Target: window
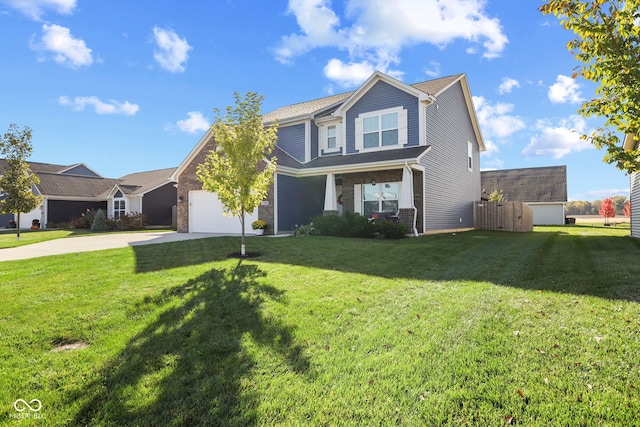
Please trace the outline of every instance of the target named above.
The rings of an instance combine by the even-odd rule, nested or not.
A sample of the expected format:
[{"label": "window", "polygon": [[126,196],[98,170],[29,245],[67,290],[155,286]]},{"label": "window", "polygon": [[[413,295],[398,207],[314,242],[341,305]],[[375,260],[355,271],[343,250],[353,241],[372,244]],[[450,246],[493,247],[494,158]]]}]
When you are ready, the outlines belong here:
[{"label": "window", "polygon": [[116,199],[118,200],[114,200],[114,218],[118,218],[126,214],[126,204],[124,199]]},{"label": "window", "polygon": [[406,145],[408,141],[407,124],[407,111],[401,107],[388,109],[360,114],[355,120],[355,144],[357,150],[391,149]]},{"label": "window", "polygon": [[398,211],[399,190],[400,186],[400,182],[394,182],[392,183],[386,183],[366,184],[362,185],[362,191],[363,215],[368,217],[375,213],[383,212],[391,214],[396,214]]},{"label": "window", "polygon": [[468,142],[468,169],[469,171],[473,171],[473,145],[469,140]]},{"label": "window", "polygon": [[398,112],[384,114],[379,116],[367,117],[363,119],[363,136],[364,148],[373,148],[383,146],[398,145]]},{"label": "window", "polygon": [[327,148],[329,149],[333,149],[337,148],[337,140],[336,125],[332,125],[327,127]]}]

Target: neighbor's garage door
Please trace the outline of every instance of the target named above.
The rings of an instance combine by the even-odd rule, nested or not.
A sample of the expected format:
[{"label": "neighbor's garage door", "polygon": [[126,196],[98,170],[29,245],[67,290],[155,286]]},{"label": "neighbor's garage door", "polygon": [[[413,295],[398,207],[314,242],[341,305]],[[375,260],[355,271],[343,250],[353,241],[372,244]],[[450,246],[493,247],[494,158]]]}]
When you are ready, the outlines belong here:
[{"label": "neighbor's garage door", "polygon": [[[218,199],[217,194],[202,190],[189,192],[189,233],[241,233],[241,228],[240,221],[238,217],[223,216],[223,205]],[[245,213],[245,232],[248,234],[254,234],[250,224],[257,219],[257,209],[252,216]]]}]

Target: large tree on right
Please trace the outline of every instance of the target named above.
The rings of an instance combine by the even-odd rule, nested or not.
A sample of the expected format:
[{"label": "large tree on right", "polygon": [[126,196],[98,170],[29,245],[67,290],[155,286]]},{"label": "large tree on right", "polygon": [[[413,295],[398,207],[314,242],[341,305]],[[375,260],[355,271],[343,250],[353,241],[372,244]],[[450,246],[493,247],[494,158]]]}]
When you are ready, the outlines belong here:
[{"label": "large tree on right", "polygon": [[590,135],[583,135],[582,139],[589,139],[598,149],[606,149],[605,162],[615,164],[620,169],[629,172],[640,171],[640,150],[625,151],[623,147],[624,135],[632,135],[637,141],[640,137],[640,0],[549,0],[538,9],[546,15],[552,14],[559,18],[563,28],[574,31],[576,37],[567,44],[567,48],[582,65],[577,66],[573,74],[574,78],[580,76],[599,85],[596,89],[596,97],[584,103],[578,113],[584,117],[599,116],[606,119],[603,127],[598,129]]}]

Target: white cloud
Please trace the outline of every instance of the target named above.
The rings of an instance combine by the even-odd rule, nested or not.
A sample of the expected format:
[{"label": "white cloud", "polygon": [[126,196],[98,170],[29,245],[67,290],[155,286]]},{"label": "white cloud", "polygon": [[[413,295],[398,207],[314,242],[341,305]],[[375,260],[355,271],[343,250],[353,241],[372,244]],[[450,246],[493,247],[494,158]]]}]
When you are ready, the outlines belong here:
[{"label": "white cloud", "polygon": [[108,102],[101,101],[98,97],[93,96],[85,97],[76,97],[72,99],[66,96],[61,96],[58,100],[59,104],[63,106],[70,106],[75,111],[83,111],[86,106],[90,106],[93,107],[96,113],[101,115],[108,114],[114,114],[131,116],[136,114],[139,110],[139,106],[136,104],[132,104],[127,101],[123,103],[112,100]]},{"label": "white cloud", "polygon": [[182,132],[193,134],[205,131],[209,129],[210,125],[207,119],[199,112],[187,112],[188,118],[183,120],[178,120],[175,125],[176,126],[172,125],[165,128],[165,130],[168,130],[176,128]]},{"label": "white cloud", "polygon": [[505,77],[500,85],[498,89],[499,94],[511,93],[514,88],[518,88],[520,87],[520,83],[516,80],[508,77]]},{"label": "white cloud", "polygon": [[509,114],[514,110],[514,104],[502,103],[497,103],[493,105],[482,96],[473,96],[473,100],[480,126],[483,136],[488,137],[505,138],[525,128],[525,123],[521,117]]},{"label": "white cloud", "polygon": [[586,121],[580,116],[573,115],[568,119],[563,120],[559,123],[555,125],[546,120],[539,120],[537,126],[538,134],[530,139],[529,145],[522,151],[522,155],[526,157],[536,157],[549,156],[555,159],[559,159],[571,153],[593,148],[593,146],[589,141],[581,139],[581,135],[587,133],[587,129]]},{"label": "white cloud", "polygon": [[37,21],[41,20],[43,14],[48,10],[52,10],[58,14],[67,15],[72,13],[76,6],[77,0],[0,0],[0,4],[3,3],[13,8],[18,10],[24,14]]},{"label": "white cloud", "polygon": [[571,77],[562,75],[558,75],[557,78],[556,83],[549,87],[548,96],[552,103],[579,103],[583,101],[580,91],[580,85]]},{"label": "white cloud", "polygon": [[[277,60],[287,64],[296,57],[318,47],[334,47],[348,52],[350,64],[365,63],[374,64],[376,69],[387,68],[400,62],[400,54],[404,47],[425,43],[433,44],[442,48],[459,39],[481,46],[484,57],[492,58],[500,55],[508,42],[498,19],[489,17],[485,10],[486,0],[396,0],[392,2],[385,0],[347,0],[343,18],[331,8],[331,0],[289,0],[288,12],[296,16],[301,32],[284,36],[274,51]],[[342,20],[349,23],[342,26]]]},{"label": "white cloud", "polygon": [[86,46],[85,42],[81,39],[74,38],[71,34],[68,28],[57,25],[51,25],[43,24],[42,29],[43,33],[41,37],[37,42],[32,39],[31,44],[31,48],[36,51],[43,51],[53,53],[53,59],[58,63],[75,69],[81,66],[88,66],[93,63],[92,50]]},{"label": "white cloud", "polygon": [[435,61],[430,61],[427,69],[426,67],[424,71],[426,75],[433,78],[438,77],[441,73],[441,65],[439,62]]},{"label": "white cloud", "polygon": [[339,85],[343,87],[350,87],[357,86],[369,77],[374,71],[379,70],[397,79],[401,79],[403,73],[399,71],[389,69],[386,65],[382,64],[374,65],[367,61],[345,64],[340,60],[335,58],[330,60],[323,70],[325,76],[329,79],[334,81]]},{"label": "white cloud", "polygon": [[154,58],[161,68],[174,73],[185,72],[185,62],[187,61],[189,52],[192,48],[188,43],[186,38],[181,38],[172,30],[153,27],[154,39],[158,49],[154,51]]}]

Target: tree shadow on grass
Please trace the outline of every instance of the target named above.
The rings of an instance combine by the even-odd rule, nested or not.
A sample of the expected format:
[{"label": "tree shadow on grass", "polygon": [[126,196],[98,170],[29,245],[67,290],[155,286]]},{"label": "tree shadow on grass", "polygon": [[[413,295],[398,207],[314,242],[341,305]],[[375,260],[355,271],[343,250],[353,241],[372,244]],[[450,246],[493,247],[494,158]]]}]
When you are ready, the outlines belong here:
[{"label": "tree shadow on grass", "polygon": [[[259,262],[291,265],[376,276],[392,279],[411,279],[429,281],[473,281],[531,290],[543,290],[634,301],[640,301],[640,292],[634,279],[640,276],[640,239],[597,234],[598,230],[589,229],[583,230],[560,229],[560,231],[521,233],[494,231],[474,231],[459,233],[445,233],[395,241],[367,239],[333,238],[315,236],[302,238],[256,239],[251,241],[251,250],[262,252]],[[227,254],[237,249],[237,241],[220,238],[181,242],[182,246],[154,245],[136,247],[136,271],[141,272],[191,265],[225,258]]]},{"label": "tree shadow on grass", "polygon": [[160,312],[157,318],[130,340],[123,351],[114,358],[102,369],[97,380],[73,398],[86,402],[75,418],[74,425],[208,425],[247,426],[257,424],[256,410],[261,395],[251,387],[251,372],[256,362],[250,351],[267,352],[277,358],[277,363],[289,372],[302,375],[310,374],[309,362],[303,354],[303,348],[292,339],[292,329],[278,320],[264,315],[261,310],[265,300],[283,298],[280,291],[260,283],[258,279],[266,275],[257,266],[245,264],[241,261],[232,269],[213,269],[186,283],[140,302],[129,315],[133,317],[147,315],[156,310]]}]

